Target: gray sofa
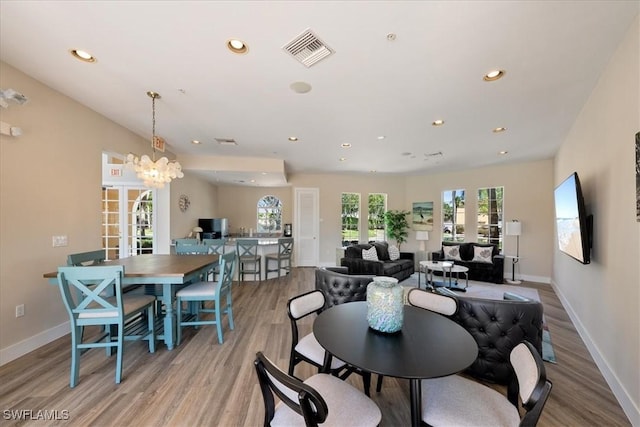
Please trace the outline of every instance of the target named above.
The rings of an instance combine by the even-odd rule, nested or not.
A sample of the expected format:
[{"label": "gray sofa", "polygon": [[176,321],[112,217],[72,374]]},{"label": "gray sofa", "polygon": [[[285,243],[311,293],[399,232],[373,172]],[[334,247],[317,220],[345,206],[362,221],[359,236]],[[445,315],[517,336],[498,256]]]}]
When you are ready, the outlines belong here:
[{"label": "gray sofa", "polygon": [[[360,275],[383,276],[393,277],[401,281],[406,279],[412,275],[415,271],[414,258],[414,254],[407,252],[400,252],[400,259],[394,260],[390,260],[387,242],[372,242],[368,244],[357,244],[348,246],[345,250],[345,256],[341,260],[341,266],[348,267],[348,274],[353,275]],[[363,249],[368,250],[375,245],[378,261],[366,260],[362,258],[362,253]]]}]

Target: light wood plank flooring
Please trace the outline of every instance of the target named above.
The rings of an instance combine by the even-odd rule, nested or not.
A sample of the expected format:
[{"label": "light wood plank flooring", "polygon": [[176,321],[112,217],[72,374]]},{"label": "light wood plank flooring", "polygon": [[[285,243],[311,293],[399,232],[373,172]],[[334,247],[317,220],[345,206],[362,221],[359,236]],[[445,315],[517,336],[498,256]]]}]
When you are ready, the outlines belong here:
[{"label": "light wood plank flooring", "polygon": [[[207,326],[197,330],[186,328],[182,345],[169,352],[162,343],[155,354],[149,354],[145,342],[126,343],[123,377],[121,385],[114,384],[115,361],[98,348],[90,351],[81,358],[80,382],[75,389],[69,389],[70,340],[68,336],[57,340],[0,368],[0,425],[148,426],[260,426],[263,421],[263,405],[252,362],[257,351],[262,351],[286,371],[290,342],[290,328],[286,312],[286,302],[291,297],[314,288],[314,268],[296,268],[285,278],[268,280],[259,284],[250,282],[234,285],[235,331],[229,331],[225,322],[223,345],[218,345],[214,327]],[[557,359],[557,365],[546,364],[548,376],[555,384],[538,426],[626,426],[630,424],[596,366],[551,287],[540,284],[524,284],[537,288],[545,307],[545,313]],[[372,395],[383,414],[382,426],[409,426],[410,413],[407,381],[385,377],[382,393]],[[60,417],[68,410],[68,420],[48,421],[10,421],[10,411],[30,410],[34,417],[40,410],[57,411]],[[296,375],[305,378],[315,371],[302,362],[296,369]],[[361,377],[353,375],[349,381],[361,389]],[[312,322],[310,318],[303,326],[303,333],[310,332]]]}]

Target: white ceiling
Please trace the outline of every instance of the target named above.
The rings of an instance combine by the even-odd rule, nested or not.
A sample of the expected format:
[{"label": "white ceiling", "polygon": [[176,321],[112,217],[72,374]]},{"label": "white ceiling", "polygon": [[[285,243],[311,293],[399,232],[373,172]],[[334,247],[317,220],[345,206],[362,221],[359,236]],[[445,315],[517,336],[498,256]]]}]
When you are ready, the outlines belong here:
[{"label": "white ceiling", "polygon": [[[146,138],[151,137],[151,102],[145,93],[150,89],[163,95],[157,102],[157,134],[163,136],[186,170],[195,169],[212,181],[251,185],[282,185],[290,173],[425,174],[552,157],[590,94],[601,73],[640,8],[638,1],[224,1],[4,1],[0,1],[0,59]],[[308,28],[336,52],[308,69],[281,48]],[[229,38],[240,38],[250,46],[247,55],[232,54],[225,45]],[[81,62],[70,56],[69,49],[86,49],[98,59],[93,65]],[[481,77],[494,67],[506,70],[504,79],[485,83]],[[289,86],[298,80],[312,85],[310,93],[297,94]],[[220,146],[213,138],[234,138],[238,146]],[[445,119],[444,127],[431,126],[435,119]],[[508,128],[503,134],[491,132],[498,125]],[[190,143],[193,138],[203,142],[199,147]],[[287,141],[294,134],[299,142]]]}]

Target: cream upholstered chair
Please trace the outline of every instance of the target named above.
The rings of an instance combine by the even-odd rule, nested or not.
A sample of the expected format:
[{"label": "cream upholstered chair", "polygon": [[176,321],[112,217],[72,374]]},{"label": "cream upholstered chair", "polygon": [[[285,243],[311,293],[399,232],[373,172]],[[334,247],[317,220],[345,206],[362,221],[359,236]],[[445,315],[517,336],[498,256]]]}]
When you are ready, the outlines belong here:
[{"label": "cream upholstered chair", "polygon": [[[381,412],[377,405],[368,397],[351,385],[333,376],[326,374],[316,374],[304,381],[298,379],[285,373],[270,361],[262,352],[258,352],[254,363],[262,394],[265,407],[264,426],[322,426],[357,427],[376,426],[381,422]],[[280,401],[276,406],[274,396],[278,397]]]},{"label": "cream upholstered chair", "polygon": [[[320,370],[324,367],[326,354],[326,350],[319,343],[312,332],[300,338],[297,322],[301,319],[314,313],[319,314],[323,309],[326,303],[325,294],[321,291],[315,290],[297,296],[289,300],[287,306],[288,315],[291,323],[292,339],[288,374],[294,376],[295,365],[302,361],[304,361],[316,367]],[[331,357],[331,364],[328,368],[330,373],[342,379],[346,379],[350,374],[355,372],[362,375],[365,393],[368,397],[370,388],[371,376],[369,372],[359,370],[346,364],[345,362],[335,357]]]},{"label": "cream upholstered chair", "polygon": [[457,310],[457,303],[456,299],[440,294],[417,288],[411,288],[407,295],[407,300],[408,304],[447,316],[451,316],[455,314]]},{"label": "cream upholstered chair", "polygon": [[[514,371],[513,378],[508,387],[508,398],[493,389],[469,379],[456,375],[422,381],[422,419],[426,424],[434,426],[474,426],[483,425],[495,427],[500,426],[535,426],[552,388],[552,383],[547,379],[543,362],[535,347],[526,340],[514,347],[510,354],[510,362]],[[518,396],[524,410],[522,418],[518,409]]]}]

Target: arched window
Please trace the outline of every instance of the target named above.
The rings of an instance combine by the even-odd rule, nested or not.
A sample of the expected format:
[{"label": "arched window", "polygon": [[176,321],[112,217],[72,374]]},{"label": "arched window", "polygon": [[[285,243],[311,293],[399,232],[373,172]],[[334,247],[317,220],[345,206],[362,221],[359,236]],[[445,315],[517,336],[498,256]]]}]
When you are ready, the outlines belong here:
[{"label": "arched window", "polygon": [[258,201],[257,208],[257,233],[270,233],[282,231],[282,203],[276,196],[268,195],[263,197]]}]

